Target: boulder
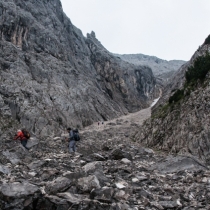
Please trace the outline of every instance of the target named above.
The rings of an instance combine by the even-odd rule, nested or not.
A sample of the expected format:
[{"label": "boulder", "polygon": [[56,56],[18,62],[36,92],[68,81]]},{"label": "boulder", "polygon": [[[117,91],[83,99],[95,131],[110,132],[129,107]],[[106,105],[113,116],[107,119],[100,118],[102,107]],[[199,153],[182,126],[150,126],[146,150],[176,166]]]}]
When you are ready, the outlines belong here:
[{"label": "boulder", "polygon": [[102,170],[102,166],[100,162],[96,161],[90,163],[88,163],[82,167],[85,172],[86,173],[90,174],[96,171],[97,170]]},{"label": "boulder", "polygon": [[104,203],[112,203],[112,198],[114,193],[114,189],[110,187],[104,187],[100,189],[95,189],[91,191],[90,196],[91,199],[95,199]]},{"label": "boulder", "polygon": [[78,186],[80,189],[81,190],[84,192],[91,192],[91,190],[95,189],[99,189],[101,188],[100,183],[96,176],[94,175],[90,175],[90,176],[82,178],[81,177],[78,181]]},{"label": "boulder", "polygon": [[70,187],[72,182],[68,178],[64,177],[59,177],[57,178],[51,182],[48,182],[46,188],[46,192],[49,194],[55,194],[59,192],[62,192],[66,190]]},{"label": "boulder", "polygon": [[109,157],[110,159],[119,160],[125,158],[126,158],[130,160],[132,160],[132,156],[127,152],[124,151],[120,149],[114,149],[111,153]]}]

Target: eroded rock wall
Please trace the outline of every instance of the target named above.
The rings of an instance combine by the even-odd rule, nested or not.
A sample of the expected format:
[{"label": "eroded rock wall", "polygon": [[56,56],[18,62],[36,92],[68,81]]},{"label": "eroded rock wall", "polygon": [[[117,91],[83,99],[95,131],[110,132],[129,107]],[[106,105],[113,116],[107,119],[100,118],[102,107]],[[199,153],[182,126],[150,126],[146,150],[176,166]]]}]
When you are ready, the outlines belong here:
[{"label": "eroded rock wall", "polygon": [[191,89],[190,93],[186,91],[184,92],[184,96],[179,102],[168,104],[169,98],[174,94],[175,90],[184,88],[185,82],[185,73],[188,69],[188,67],[193,65],[196,59],[201,56],[210,51],[210,45],[202,45],[195,53],[190,61],[180,69],[173,79],[173,82],[166,87],[163,92],[163,96],[153,109],[151,118],[145,122],[143,127],[140,130],[136,136],[136,139],[149,146],[160,150],[164,150],[176,154],[178,153],[183,154],[187,154],[198,157],[210,165],[210,116],[209,112],[210,108],[209,104],[210,94],[210,73],[207,74],[204,82],[198,81],[196,87]]},{"label": "eroded rock wall", "polygon": [[[100,44],[96,40],[95,36],[84,37],[79,29],[75,27],[62,11],[62,7],[59,0],[47,0],[39,1],[31,0],[27,1],[15,0],[2,0],[0,4],[0,111],[5,120],[1,124],[5,124],[7,119],[11,122],[15,120],[14,127],[20,126],[25,127],[35,134],[42,136],[49,135],[53,135],[68,126],[81,127],[89,125],[94,122],[100,120],[105,120],[131,112],[135,111],[144,107],[148,106],[148,101],[154,96],[155,80],[151,71],[143,68],[134,68],[133,65],[126,65],[113,56]],[[7,129],[1,129],[1,134]]]},{"label": "eroded rock wall", "polygon": [[167,83],[167,82],[180,67],[186,63],[185,61],[179,60],[169,60],[169,61],[158,58],[154,56],[150,56],[142,54],[124,54],[122,55],[116,54],[116,56],[130,63],[132,63],[136,65],[142,65],[147,66],[151,68],[156,78],[163,84]]}]

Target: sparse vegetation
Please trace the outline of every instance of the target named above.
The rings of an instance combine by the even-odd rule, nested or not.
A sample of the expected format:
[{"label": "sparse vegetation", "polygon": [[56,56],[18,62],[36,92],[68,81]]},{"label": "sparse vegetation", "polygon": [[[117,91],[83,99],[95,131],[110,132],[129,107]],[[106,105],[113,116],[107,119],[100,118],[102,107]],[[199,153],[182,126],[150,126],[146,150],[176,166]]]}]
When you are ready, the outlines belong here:
[{"label": "sparse vegetation", "polygon": [[183,89],[179,90],[179,88],[169,99],[169,104],[175,103],[181,100],[185,95],[189,95],[192,90],[193,90],[195,85],[196,85],[198,80],[200,80],[202,84],[204,80],[206,76],[206,75],[210,70],[210,55],[208,52],[203,56],[201,56],[196,59],[193,66],[189,67],[185,74],[186,82]]},{"label": "sparse vegetation", "polygon": [[[196,59],[193,66],[189,67],[187,72],[185,74],[186,81],[184,86],[183,89],[179,89],[175,90],[172,91],[173,95],[169,98],[168,103],[161,107],[152,115],[152,119],[159,118],[165,118],[170,110],[170,112],[175,109],[177,105],[179,105],[181,100],[190,95],[190,94],[195,88],[198,83],[199,80],[202,85],[207,74],[210,70],[210,55],[208,52],[203,56],[201,56]],[[210,44],[210,36],[207,38]],[[178,118],[180,113],[178,112],[176,117]]]},{"label": "sparse vegetation", "polygon": [[152,119],[159,118],[165,118],[167,115],[169,108],[170,110],[170,106],[168,103],[166,104],[158,109],[159,110],[155,112],[151,117]]},{"label": "sparse vegetation", "polygon": [[183,89],[179,90],[179,88],[169,99],[169,104],[174,103],[172,102],[177,102],[183,98],[184,96],[184,90]]},{"label": "sparse vegetation", "polygon": [[[188,70],[185,74],[185,76],[187,84],[186,83],[187,87],[190,83],[195,83],[199,78],[202,82],[205,78],[207,73],[209,72],[210,68],[210,55],[207,51],[206,55],[198,57],[194,63],[194,65],[188,68]],[[210,39],[209,37],[209,41],[210,43]]]}]

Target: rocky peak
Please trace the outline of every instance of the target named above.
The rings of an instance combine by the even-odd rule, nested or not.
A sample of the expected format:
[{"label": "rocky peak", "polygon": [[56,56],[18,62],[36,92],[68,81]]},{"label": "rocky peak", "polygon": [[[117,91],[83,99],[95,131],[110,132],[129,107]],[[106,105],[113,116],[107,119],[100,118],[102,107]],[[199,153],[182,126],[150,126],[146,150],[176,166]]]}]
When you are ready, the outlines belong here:
[{"label": "rocky peak", "polygon": [[128,61],[126,62],[132,63],[136,65],[142,65],[147,66],[151,68],[155,76],[161,84],[166,84],[168,81],[172,76],[182,65],[186,63],[185,61],[179,60],[171,60],[169,61],[158,58],[155,56],[150,56],[142,54],[125,54],[121,55],[119,54],[115,54],[115,55],[123,60]]},{"label": "rocky peak", "polygon": [[2,124],[0,136],[7,132],[9,128],[26,127],[34,134],[41,136],[53,135],[69,126],[82,127],[89,125],[98,120],[105,120],[139,110],[146,107],[156,94],[155,86],[156,81],[151,71],[147,71],[146,67],[137,67],[120,60],[107,51],[97,39],[94,32],[93,32],[85,38],[80,30],[73,25],[63,12],[60,1],[58,0],[46,1],[33,1],[35,0],[24,1],[4,0],[0,2],[0,13],[1,17],[4,21],[0,24],[0,82],[0,113],[2,117]]}]

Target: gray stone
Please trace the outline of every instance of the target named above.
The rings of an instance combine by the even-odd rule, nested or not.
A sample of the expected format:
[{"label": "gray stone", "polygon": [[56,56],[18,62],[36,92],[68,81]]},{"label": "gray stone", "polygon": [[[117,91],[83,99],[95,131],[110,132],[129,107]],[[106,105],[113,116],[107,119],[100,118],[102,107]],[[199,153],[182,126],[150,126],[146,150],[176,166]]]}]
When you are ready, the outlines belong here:
[{"label": "gray stone", "polygon": [[132,160],[132,156],[128,153],[124,151],[123,151],[120,149],[114,149],[111,153],[109,158],[111,159],[118,160],[125,158],[130,159],[128,160]]},{"label": "gray stone", "polygon": [[77,195],[66,192],[64,193],[57,193],[57,196],[61,197],[59,198],[64,198],[64,199],[72,204],[78,204],[85,198],[81,195]]},{"label": "gray stone", "polygon": [[0,166],[0,172],[4,174],[9,174],[11,171],[8,167],[1,165]]},{"label": "gray stone", "polygon": [[85,192],[89,192],[93,189],[100,189],[101,187],[99,181],[95,175],[90,175],[90,176],[82,178],[81,177],[78,181],[78,186]]},{"label": "gray stone", "polygon": [[21,162],[17,155],[15,154],[17,153],[12,153],[7,150],[5,151],[3,151],[3,155],[6,157],[7,157],[8,160],[13,164],[17,164]]},{"label": "gray stone", "polygon": [[182,206],[180,202],[178,201],[159,201],[159,204],[165,208],[163,209],[171,209],[176,208]]},{"label": "gray stone", "polygon": [[35,169],[39,168],[46,163],[46,161],[42,161],[38,160],[39,161],[35,161],[29,164],[28,167],[31,169]]},{"label": "gray stone", "polygon": [[39,140],[36,138],[32,138],[34,137],[30,138],[30,140],[28,140],[27,145],[28,148],[31,148],[39,144]]},{"label": "gray stone", "polygon": [[88,163],[84,166],[83,167],[84,171],[89,174],[90,174],[96,171],[97,170],[101,170],[102,168],[102,166],[100,162],[96,161],[90,163]]},{"label": "gray stone", "polygon": [[159,170],[162,173],[170,173],[182,171],[186,170],[190,171],[203,170],[206,168],[198,163],[200,162],[198,162],[191,158],[187,157],[179,156],[175,157],[169,156],[167,159],[162,162],[156,163],[151,167],[152,170],[155,169]]},{"label": "gray stone", "polygon": [[46,192],[49,194],[55,194],[59,192],[63,191],[69,188],[71,184],[71,180],[67,179],[69,178],[63,177],[59,177],[57,178],[51,182],[48,183],[46,187]]},{"label": "gray stone", "polygon": [[112,197],[114,193],[114,189],[109,187],[102,187],[104,188],[92,190],[90,194],[90,198],[93,199],[95,199],[102,202],[107,203],[111,203],[112,201]]},{"label": "gray stone", "polygon": [[126,158],[122,158],[124,159],[121,159],[121,162],[125,164],[130,164],[132,162]]},{"label": "gray stone", "polygon": [[127,192],[123,190],[119,190],[114,194],[114,198],[118,200],[128,200],[130,196],[130,192]]},{"label": "gray stone", "polygon": [[2,184],[0,187],[0,192],[5,196],[9,197],[20,198],[25,196],[32,195],[35,193],[39,192],[39,188],[35,185],[29,184],[31,183],[23,182],[25,183],[13,182],[15,183],[10,183]]}]

